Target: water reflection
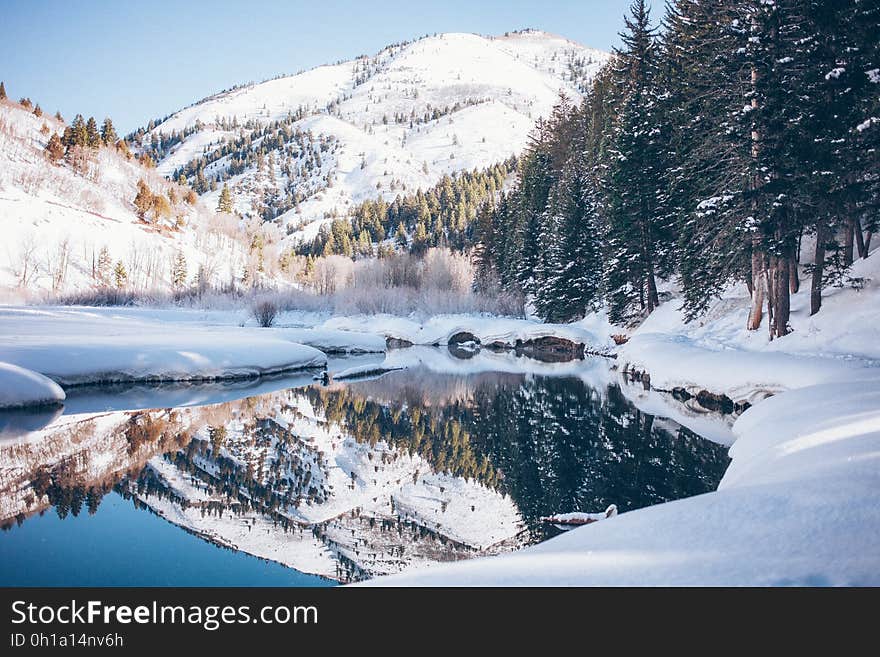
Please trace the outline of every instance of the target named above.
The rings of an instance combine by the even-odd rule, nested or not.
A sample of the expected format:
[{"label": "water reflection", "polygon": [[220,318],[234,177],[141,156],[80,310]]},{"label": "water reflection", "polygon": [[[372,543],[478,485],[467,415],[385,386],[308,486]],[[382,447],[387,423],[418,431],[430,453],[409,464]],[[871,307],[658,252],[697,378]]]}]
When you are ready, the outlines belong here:
[{"label": "water reflection", "polygon": [[[265,391],[237,400],[227,389],[214,404],[133,411],[83,412],[64,416],[19,440],[0,444],[0,518],[6,531],[51,507],[60,519],[95,513],[110,490],[130,501],[129,513],[151,512],[216,544],[240,550],[306,572],[349,581],[445,561],[503,552],[546,538],[550,530],[539,521],[542,516],[571,511],[598,511],[615,502],[621,512],[715,489],[727,463],[726,449],[671,421],[638,411],[613,373],[600,364],[591,379],[510,372],[443,373],[419,366],[368,381]],[[77,408],[94,410],[103,402],[83,402]],[[168,398],[177,400],[185,392],[173,391]]]}]

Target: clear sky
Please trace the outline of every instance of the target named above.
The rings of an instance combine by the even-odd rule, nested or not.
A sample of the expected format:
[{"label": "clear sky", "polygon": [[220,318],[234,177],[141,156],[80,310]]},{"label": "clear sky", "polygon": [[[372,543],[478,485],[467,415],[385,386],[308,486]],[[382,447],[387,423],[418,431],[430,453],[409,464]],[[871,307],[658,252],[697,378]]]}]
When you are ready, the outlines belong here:
[{"label": "clear sky", "polygon": [[[389,43],[416,38],[430,33],[454,31],[496,34],[528,27],[559,34],[589,46],[609,50],[616,44],[630,0],[582,0],[521,2],[517,0],[446,0],[442,2],[342,0],[256,0],[244,1],[150,0],[0,0],[0,75],[11,98],[30,97],[49,113],[59,109],[68,120],[76,113],[112,118],[122,134],[234,84],[256,81],[364,54],[373,54]],[[654,18],[659,21],[663,0],[653,0]]]}]

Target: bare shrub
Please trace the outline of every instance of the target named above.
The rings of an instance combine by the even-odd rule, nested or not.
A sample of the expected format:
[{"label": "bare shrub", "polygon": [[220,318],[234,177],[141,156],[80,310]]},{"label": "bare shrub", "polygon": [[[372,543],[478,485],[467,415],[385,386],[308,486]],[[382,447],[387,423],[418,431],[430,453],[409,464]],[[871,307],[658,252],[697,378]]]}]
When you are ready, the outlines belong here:
[{"label": "bare shrub", "polygon": [[252,315],[261,327],[268,328],[273,325],[278,313],[278,307],[273,301],[266,299],[261,299],[254,303],[252,307]]},{"label": "bare shrub", "polygon": [[112,287],[103,287],[98,289],[75,292],[49,298],[47,302],[53,305],[102,307],[115,306],[149,305],[150,299],[144,295],[133,291],[120,289]]},{"label": "bare shrub", "polygon": [[[223,310],[248,308],[259,326],[272,326],[279,313],[289,311],[332,313],[343,315],[364,314],[420,315],[424,317],[448,313],[482,313],[523,317],[523,298],[494,287],[490,293],[477,293],[472,290],[473,268],[468,256],[443,249],[431,249],[423,258],[402,254],[382,259],[366,259],[354,261],[341,255],[317,259],[310,271],[302,270],[296,278],[303,286],[279,290],[263,285],[241,285],[233,271],[227,284],[216,285],[216,263],[209,259],[202,265],[193,285],[170,292],[144,291],[158,289],[163,283],[149,273],[153,269],[144,253],[133,253],[127,262],[132,288],[142,290],[126,297],[122,302],[143,305],[168,305]],[[93,305],[104,305],[108,300],[103,293],[91,293],[96,295]],[[89,300],[80,294],[72,302],[89,304]],[[55,299],[56,303],[71,302],[71,297]]]}]

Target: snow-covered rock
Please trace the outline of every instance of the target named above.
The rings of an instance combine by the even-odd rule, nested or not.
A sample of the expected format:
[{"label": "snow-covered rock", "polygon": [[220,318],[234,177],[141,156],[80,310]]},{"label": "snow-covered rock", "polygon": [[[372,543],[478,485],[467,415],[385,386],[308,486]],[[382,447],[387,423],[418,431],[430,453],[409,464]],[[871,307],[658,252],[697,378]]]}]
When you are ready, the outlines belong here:
[{"label": "snow-covered rock", "polygon": [[62,388],[55,382],[39,373],[5,362],[0,362],[0,409],[6,409],[18,407],[60,404],[65,398],[65,394]]},{"label": "snow-covered rock", "polygon": [[512,346],[518,341],[524,342],[545,337],[555,337],[586,345],[587,349],[593,351],[610,351],[614,344],[610,337],[610,327],[605,320],[592,317],[588,320],[567,324],[551,324],[530,320],[470,314],[435,315],[423,321],[415,318],[386,315],[333,317],[322,323],[321,328],[372,333],[409,342],[416,345],[447,345],[452,337],[460,333],[468,333],[476,337],[484,346],[497,342]]}]

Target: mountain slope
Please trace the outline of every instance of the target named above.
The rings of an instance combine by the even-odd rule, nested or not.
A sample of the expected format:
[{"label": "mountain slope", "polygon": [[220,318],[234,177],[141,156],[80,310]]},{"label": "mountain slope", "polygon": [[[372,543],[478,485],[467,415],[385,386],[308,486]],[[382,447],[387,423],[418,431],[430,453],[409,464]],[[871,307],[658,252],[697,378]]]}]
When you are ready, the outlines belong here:
[{"label": "mountain slope", "polygon": [[[180,273],[181,285],[193,283],[200,271],[205,285],[223,285],[242,272],[248,253],[247,244],[236,222],[215,213],[197,198],[186,201],[187,189],[171,182],[113,147],[87,148],[53,163],[44,150],[52,135],[63,133],[66,123],[45,115],[38,116],[16,102],[0,101],[0,223],[4,244],[0,251],[0,291],[4,298],[14,299],[47,292],[60,294],[75,290],[116,286],[114,271],[118,262],[125,271],[125,288],[137,290],[169,290],[172,286],[172,268],[181,253],[187,264]],[[162,212],[139,215],[134,203],[142,179],[153,194],[168,200]]]},{"label": "mountain slope", "polygon": [[400,194],[434,186],[443,175],[491,165],[521,151],[537,119],[548,114],[561,93],[576,98],[609,55],[544,32],[526,31],[491,37],[457,33],[443,34],[389,47],[374,55],[220,93],[178,112],[141,137],[141,146],[159,159],[158,172],[176,179],[182,173],[210,204],[216,204],[224,181],[231,187],[236,210],[243,215],[275,219],[297,237],[312,238],[322,223],[334,216],[344,216],[352,205],[381,195],[389,201]]}]

